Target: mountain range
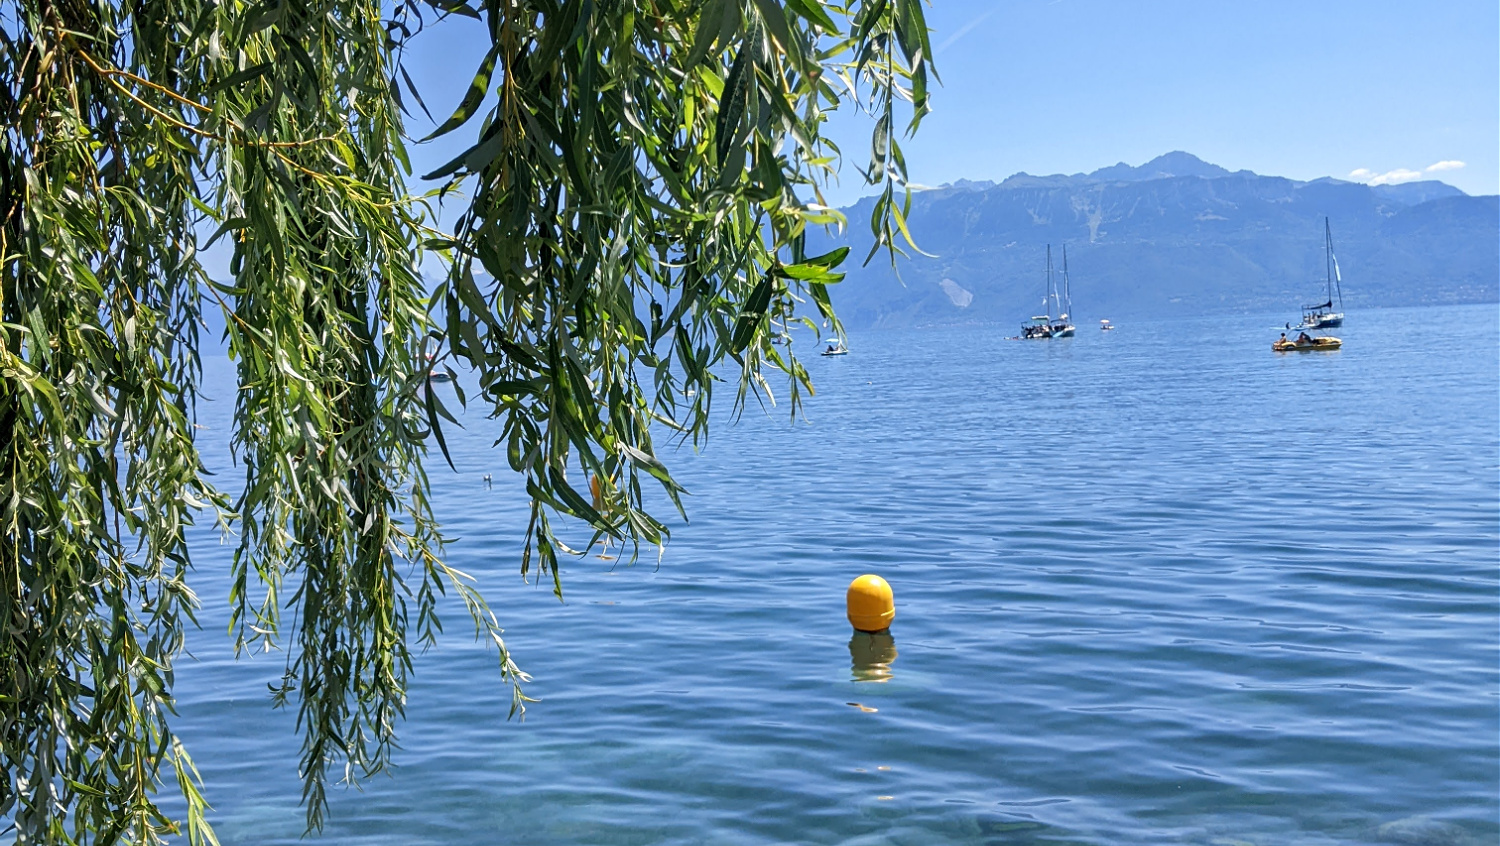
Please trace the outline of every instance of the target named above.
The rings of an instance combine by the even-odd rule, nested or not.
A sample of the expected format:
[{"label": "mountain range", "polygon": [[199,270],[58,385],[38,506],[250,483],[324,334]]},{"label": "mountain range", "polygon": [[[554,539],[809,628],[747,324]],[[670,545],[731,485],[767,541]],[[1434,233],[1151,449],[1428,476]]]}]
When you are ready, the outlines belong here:
[{"label": "mountain range", "polygon": [[866,222],[874,200],[868,198],[845,210],[851,225],[845,234],[810,236],[809,252],[846,244],[852,247],[848,278],[832,290],[834,306],[849,327],[998,323],[1018,325],[1038,310],[1045,292],[1045,256],[1049,244],[1058,267],[1066,245],[1076,324],[1108,317],[1154,317],[1227,312],[1272,312],[1296,318],[1300,306],[1325,300],[1324,218],[1329,221],[1342,276],[1343,304],[1351,313],[1369,307],[1490,302],[1500,299],[1500,197],[1470,195],[1439,181],[1374,186],[1330,178],[1302,181],[1222,168],[1184,152],[1172,152],[1135,167],[1122,163],[1086,174],[1034,176],[1021,172],[999,183],[964,181],[914,192],[908,226],[927,257],[913,253],[893,267],[882,252],[858,267],[873,241]]}]

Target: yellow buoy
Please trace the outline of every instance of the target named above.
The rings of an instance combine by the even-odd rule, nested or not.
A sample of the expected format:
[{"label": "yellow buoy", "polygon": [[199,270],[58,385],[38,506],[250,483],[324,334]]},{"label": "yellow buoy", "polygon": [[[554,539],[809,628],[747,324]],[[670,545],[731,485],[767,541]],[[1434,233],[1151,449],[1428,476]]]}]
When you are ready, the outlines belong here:
[{"label": "yellow buoy", "polygon": [[867,574],[857,578],[850,584],[847,594],[847,611],[848,619],[856,630],[867,632],[878,632],[887,629],[895,616],[893,593],[889,584],[882,577]]}]

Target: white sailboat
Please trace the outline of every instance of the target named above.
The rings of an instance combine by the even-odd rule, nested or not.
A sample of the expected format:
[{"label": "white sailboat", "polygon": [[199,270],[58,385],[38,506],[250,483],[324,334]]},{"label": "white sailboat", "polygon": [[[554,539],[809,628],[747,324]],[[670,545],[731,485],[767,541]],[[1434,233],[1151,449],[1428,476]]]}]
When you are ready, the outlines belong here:
[{"label": "white sailboat", "polygon": [[[1320,329],[1340,327],[1344,319],[1341,292],[1341,275],[1331,240],[1331,228],[1327,217],[1325,217],[1325,257],[1327,288],[1327,300],[1321,304],[1303,307],[1303,320],[1298,328],[1307,329]],[[1337,309],[1335,309],[1335,298],[1337,298]]]},{"label": "white sailboat", "polygon": [[[1070,293],[1067,297],[1060,297],[1054,281],[1054,273],[1049,244],[1047,248],[1046,279],[1046,295],[1043,299],[1047,314],[1033,316],[1030,322],[1022,326],[1020,339],[1043,339],[1057,337],[1072,337],[1075,333],[1075,327],[1068,322],[1068,313],[1071,309]],[[1066,255],[1064,246],[1064,288],[1068,285],[1066,270]],[[1058,313],[1058,317],[1053,317],[1054,305]]]},{"label": "white sailboat", "polygon": [[1075,333],[1075,326],[1069,322],[1071,310],[1071,299],[1066,250],[1067,245],[1063,244],[1062,290],[1060,300],[1058,291],[1054,288],[1053,293],[1054,299],[1058,299],[1058,306],[1059,316],[1051,325],[1053,337],[1072,337]]}]

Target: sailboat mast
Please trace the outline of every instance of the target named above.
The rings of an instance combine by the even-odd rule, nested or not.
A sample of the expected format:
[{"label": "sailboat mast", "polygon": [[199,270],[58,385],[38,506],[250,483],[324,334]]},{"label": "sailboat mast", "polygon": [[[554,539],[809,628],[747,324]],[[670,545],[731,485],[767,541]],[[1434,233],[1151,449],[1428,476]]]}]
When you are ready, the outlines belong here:
[{"label": "sailboat mast", "polygon": [[1044,300],[1047,310],[1048,323],[1051,323],[1052,307],[1052,302],[1055,298],[1053,279],[1053,268],[1050,250],[1050,243],[1047,246],[1047,255],[1046,278],[1047,285],[1046,296]]},{"label": "sailboat mast", "polygon": [[1329,270],[1329,280],[1330,284],[1329,299],[1333,300],[1334,291],[1337,290],[1339,311],[1343,312],[1341,289],[1341,283],[1336,272],[1337,265],[1333,250],[1331,238],[1331,227],[1329,223],[1329,219],[1325,216],[1325,232],[1327,259]]},{"label": "sailboat mast", "polygon": [[1068,270],[1066,250],[1065,243],[1062,248],[1063,252],[1063,301],[1064,305],[1059,309],[1066,308],[1062,313],[1065,320],[1071,313],[1071,303],[1070,284]]},{"label": "sailboat mast", "polygon": [[1327,283],[1327,298],[1330,304],[1333,299],[1333,284],[1332,261],[1331,234],[1331,228],[1329,222],[1329,218],[1325,217],[1325,267]]}]

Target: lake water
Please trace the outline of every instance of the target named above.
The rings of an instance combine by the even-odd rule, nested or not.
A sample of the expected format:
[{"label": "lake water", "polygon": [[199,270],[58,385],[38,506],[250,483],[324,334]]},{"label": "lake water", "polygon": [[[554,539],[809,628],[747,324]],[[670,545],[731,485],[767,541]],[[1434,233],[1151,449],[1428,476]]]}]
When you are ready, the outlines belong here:
[{"label": "lake water", "polygon": [[[334,795],[324,842],[346,844],[1310,844],[1500,842],[1500,326],[1495,306],[1354,312],[1337,353],[1272,354],[1277,315],[1138,323],[1058,341],[1004,341],[1011,327],[854,334],[849,356],[808,361],[819,391],[795,426],[782,408],[717,429],[701,455],[683,449],[667,458],[693,495],[659,566],[652,552],[633,566],[589,557],[564,568],[565,603],[516,575],[526,507],[483,420],[452,438],[461,473],[433,469],[438,506],[452,536],[451,562],[480,578],[536,698],[524,721],[510,721],[492,652],[472,644],[456,608],[441,646],[420,658],[395,774]],[[226,844],[303,843],[292,714],[271,711],[265,691],[282,666],[274,655],[233,662],[224,633],[223,548],[204,540],[197,557],[204,624],[179,672],[180,729],[204,774],[220,839]],[[888,642],[852,636],[842,608],[848,581],[868,571],[890,580],[899,610]],[[222,434],[228,405],[218,402],[203,419]],[[209,361],[210,378],[224,379],[228,363]]]}]

